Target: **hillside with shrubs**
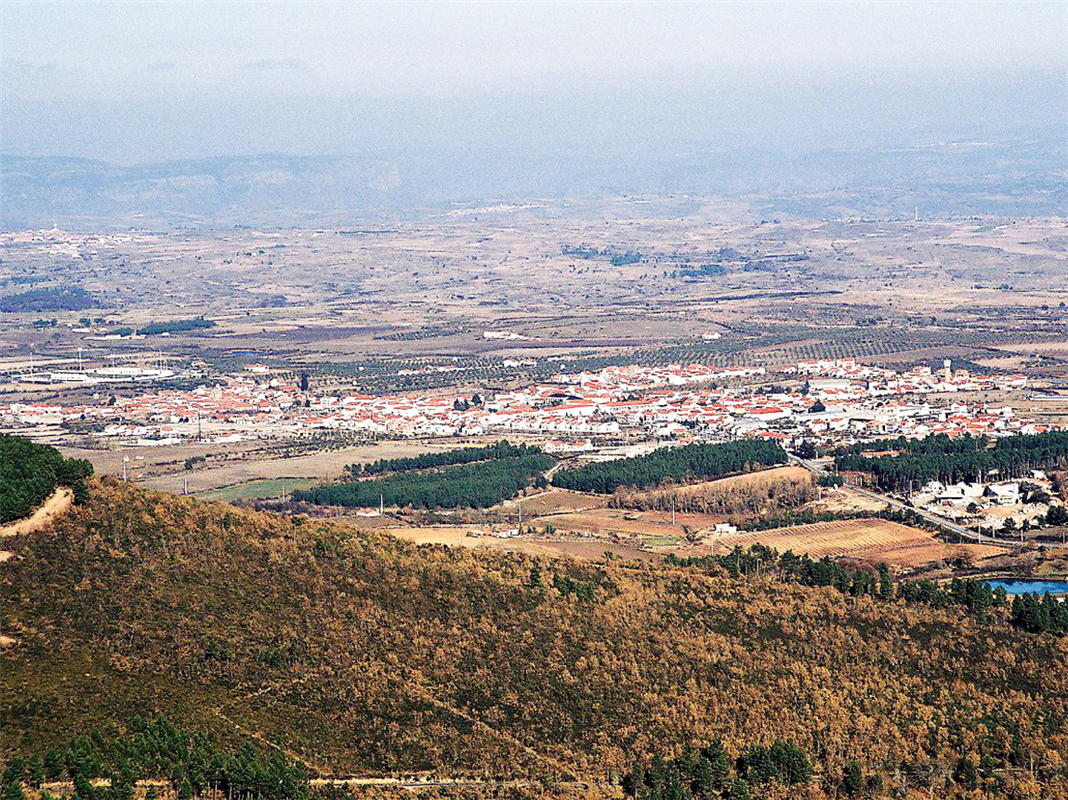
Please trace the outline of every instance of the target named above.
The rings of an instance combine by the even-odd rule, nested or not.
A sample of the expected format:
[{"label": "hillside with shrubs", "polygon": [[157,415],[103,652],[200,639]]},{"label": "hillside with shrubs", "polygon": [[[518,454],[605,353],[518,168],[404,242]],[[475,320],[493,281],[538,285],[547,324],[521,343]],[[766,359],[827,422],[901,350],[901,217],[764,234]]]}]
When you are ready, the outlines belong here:
[{"label": "hillside with shrubs", "polygon": [[[884,574],[865,574],[770,552],[651,562],[589,561],[408,543],[385,535],[159,494],[103,478],[90,483],[90,497],[51,527],[10,541],[16,558],[0,566],[0,627],[15,642],[0,653],[0,751],[21,791],[34,793],[24,765],[49,763],[61,776],[112,777],[119,786],[157,776],[177,795],[218,797],[218,782],[247,787],[261,774],[292,782],[292,797],[304,797],[306,777],[407,775],[524,782],[505,796],[550,797],[581,781],[585,797],[818,799],[839,797],[1068,798],[1068,637],[1026,620],[1043,618],[972,587],[903,589]],[[192,772],[189,750],[155,743],[178,726],[216,770]],[[273,797],[263,789],[238,789],[234,796]]]}]

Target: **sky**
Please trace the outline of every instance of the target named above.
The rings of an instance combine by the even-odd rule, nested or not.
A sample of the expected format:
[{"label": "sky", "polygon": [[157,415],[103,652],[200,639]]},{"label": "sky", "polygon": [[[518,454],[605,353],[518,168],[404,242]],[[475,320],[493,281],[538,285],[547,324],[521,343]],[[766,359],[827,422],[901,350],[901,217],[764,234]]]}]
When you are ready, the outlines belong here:
[{"label": "sky", "polygon": [[1035,128],[1057,132],[1068,113],[1068,2],[655,2],[36,2],[0,1],[0,154],[91,157],[122,163],[274,152],[295,154],[427,152],[519,147],[551,151],[767,147],[808,148],[922,143],[928,137],[1008,136]]}]

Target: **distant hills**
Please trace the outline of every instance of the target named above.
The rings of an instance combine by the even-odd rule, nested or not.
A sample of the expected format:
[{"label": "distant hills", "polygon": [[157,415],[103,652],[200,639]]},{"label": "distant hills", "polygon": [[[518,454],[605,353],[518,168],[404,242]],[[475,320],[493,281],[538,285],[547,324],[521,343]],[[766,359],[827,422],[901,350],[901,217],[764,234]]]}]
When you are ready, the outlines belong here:
[{"label": "distant hills", "polygon": [[945,142],[892,149],[843,149],[788,153],[772,150],[611,152],[532,150],[506,146],[437,151],[398,151],[385,157],[272,155],[176,161],[124,166],[86,159],[0,156],[0,228],[9,229],[51,227],[117,229],[133,227],[340,224],[412,214],[437,214],[456,207],[533,198],[593,198],[635,193],[727,196],[747,199],[757,214],[773,217],[851,218],[856,217],[901,218],[917,211],[926,218],[977,215],[1022,216],[1068,214],[1068,147],[1060,136],[1039,136],[999,142]]},{"label": "distant hills", "polygon": [[270,156],[179,161],[122,167],[93,159],[4,157],[0,161],[0,181],[4,198],[1,224],[7,229],[82,223],[110,228],[139,227],[159,224],[234,225],[245,219],[291,224],[320,219],[339,209],[359,215],[395,205],[394,195],[400,182],[396,166],[387,162],[352,158]]}]

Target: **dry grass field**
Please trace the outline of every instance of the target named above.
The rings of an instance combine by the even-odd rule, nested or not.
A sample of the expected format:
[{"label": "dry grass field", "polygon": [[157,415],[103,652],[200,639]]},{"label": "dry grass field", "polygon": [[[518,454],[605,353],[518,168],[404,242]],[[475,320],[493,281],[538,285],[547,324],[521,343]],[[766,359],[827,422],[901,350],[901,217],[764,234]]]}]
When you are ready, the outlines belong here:
[{"label": "dry grass field", "polygon": [[505,539],[489,536],[471,535],[472,531],[480,530],[479,526],[434,526],[432,527],[390,527],[379,529],[383,532],[419,544],[440,544],[472,548],[488,548],[514,552],[523,552],[532,555],[556,556],[562,552],[546,543],[534,540],[517,538]]},{"label": "dry grass field", "polygon": [[[603,507],[607,504],[607,497],[585,494],[568,490],[554,488],[523,498],[521,502],[524,518],[531,518],[561,513],[576,512]],[[516,503],[513,499],[495,507],[512,514],[516,514]]]},{"label": "dry grass field", "polygon": [[756,532],[745,532],[705,538],[702,543],[721,554],[737,546],[746,547],[759,544],[784,552],[788,550],[815,558],[830,557],[846,557],[876,563],[882,562],[903,567],[916,567],[956,557],[966,552],[976,559],[1002,555],[1007,551],[1003,548],[983,545],[956,545],[943,543],[926,531],[890,521],[873,518],[824,522]]},{"label": "dry grass field", "polygon": [[816,512],[850,513],[857,512],[878,512],[887,508],[887,504],[855,492],[848,488],[842,487],[834,490],[825,490],[820,500],[807,505],[806,508]]},{"label": "dry grass field", "polygon": [[673,525],[670,512],[650,511],[641,512],[619,509],[595,508],[578,512],[550,515],[531,519],[530,524],[540,531],[549,525],[558,532],[585,536],[602,537],[606,540],[618,539],[651,544],[661,544],[665,540],[684,540],[687,529],[694,531],[710,527],[716,523],[725,521],[725,517],[707,514],[677,514]]},{"label": "dry grass field", "polygon": [[440,544],[473,548],[489,548],[512,552],[522,552],[530,555],[549,556],[568,556],[582,559],[601,560],[608,551],[615,557],[627,560],[640,559],[645,561],[662,557],[635,546],[600,540],[580,541],[562,539],[529,537],[504,539],[491,536],[471,536],[471,531],[478,530],[479,526],[436,526],[431,527],[384,527],[381,531],[418,544]]},{"label": "dry grass field", "polygon": [[[147,448],[135,451],[86,451],[64,448],[63,453],[69,457],[89,458],[99,474],[121,474],[123,452],[146,460],[127,463],[132,478],[151,488],[181,494],[188,480],[189,493],[201,493],[263,480],[298,479],[328,479],[341,477],[347,464],[412,456],[467,446],[470,442],[465,439],[446,442],[434,441],[387,441],[323,451],[287,458],[258,457],[252,450],[240,459],[218,465],[185,470],[181,467],[188,448]],[[497,440],[487,439],[472,442],[482,444]],[[202,445],[199,449],[194,455],[204,452]],[[179,452],[158,453],[163,450]]]}]

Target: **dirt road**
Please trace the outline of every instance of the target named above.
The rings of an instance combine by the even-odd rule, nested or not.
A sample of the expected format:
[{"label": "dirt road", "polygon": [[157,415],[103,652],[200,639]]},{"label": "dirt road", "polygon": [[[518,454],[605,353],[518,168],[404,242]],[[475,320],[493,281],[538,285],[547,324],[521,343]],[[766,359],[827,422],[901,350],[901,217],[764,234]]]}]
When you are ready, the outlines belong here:
[{"label": "dirt road", "polygon": [[31,516],[0,528],[0,537],[10,537],[22,534],[34,532],[43,528],[55,518],[67,512],[73,503],[73,494],[69,488],[58,488]]}]

